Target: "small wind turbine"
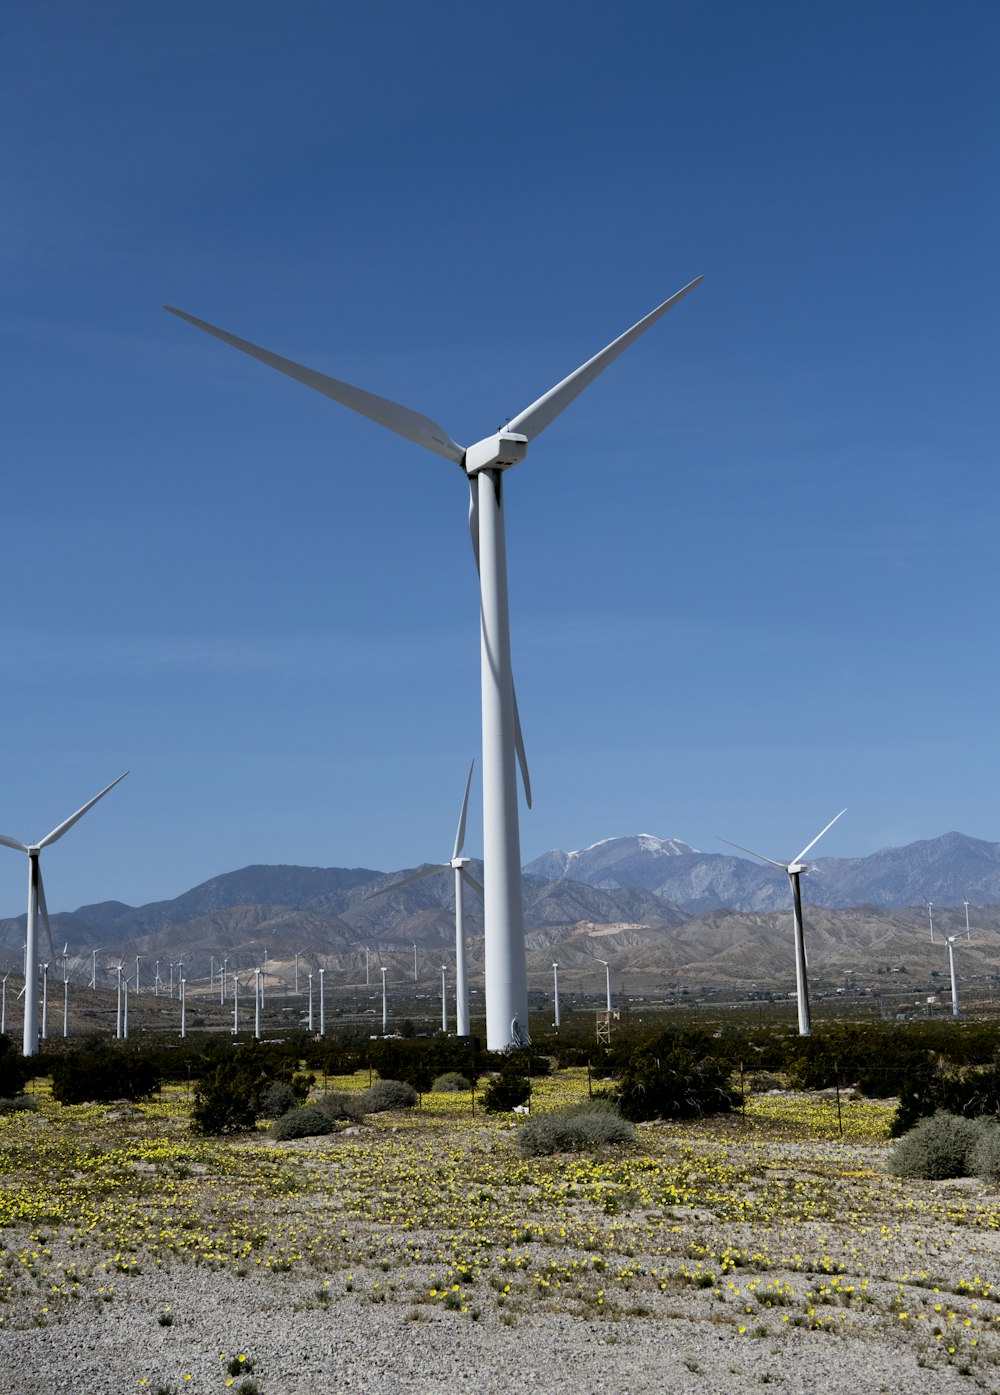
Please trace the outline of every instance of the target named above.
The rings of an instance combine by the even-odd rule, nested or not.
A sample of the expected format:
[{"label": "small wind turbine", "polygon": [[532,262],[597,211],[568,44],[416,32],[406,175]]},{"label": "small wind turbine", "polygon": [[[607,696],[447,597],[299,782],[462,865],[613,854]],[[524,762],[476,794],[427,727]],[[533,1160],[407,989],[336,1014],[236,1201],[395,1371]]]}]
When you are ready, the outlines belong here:
[{"label": "small wind turbine", "polygon": [[384,1037],[387,1033],[388,1017],[387,1011],[386,967],[381,967],[382,981],[382,1033]]},{"label": "small wind turbine", "polygon": [[965,911],[965,919],[966,939],[971,941],[971,934],[969,920],[969,904],[968,900],[964,900],[963,903]]},{"label": "small wind turbine", "polygon": [[321,1038],[325,1038],[325,999],[324,984],[325,968],[321,967],[318,970],[319,986],[318,984],[319,1006],[319,1034]]},{"label": "small wind turbine", "polygon": [[255,1024],[254,1033],[255,1039],[260,1039],[261,990],[261,970],[259,966],[254,969],[255,983]]},{"label": "small wind turbine", "polygon": [[[470,859],[461,855],[465,838],[469,798],[475,761],[471,763],[457,828],[452,857],[448,862],[425,867],[413,875],[372,894],[368,899],[399,890],[418,881],[443,871],[452,870],[454,878],[455,910],[456,1002],[456,1031],[459,1038],[470,1035],[469,1001],[464,922],[463,881],[481,896],[485,896],[484,889],[468,870]],[[366,950],[366,982],[367,978],[367,954]],[[416,957],[414,974],[416,979]]]},{"label": "small wind turbine", "polygon": [[440,425],[418,412],[284,358],[170,306],[164,308],[233,347],[460,466],[470,484],[470,526],[480,585],[484,856],[487,1043],[490,1051],[529,1044],[526,954],[524,942],[516,764],[520,765],[527,803],[532,799],[512,677],[503,503],[503,473],[526,457],[529,443],[551,424],[601,372],[703,279],[698,276],[509,421],[504,428],[464,449]]},{"label": "small wind turbine", "polygon": [[311,1034],[314,1029],[314,1010],[313,987],[313,976],[312,972],[308,972],[308,1029]]},{"label": "small wind turbine", "polygon": [[554,961],[552,965],[553,973],[554,1018],[553,1026],[558,1029],[560,1026],[560,1006],[559,1001],[558,964]]},{"label": "small wind turbine", "polygon": [[610,968],[609,962],[598,958],[598,961],[604,965],[606,970],[606,1006],[608,1014],[612,1012],[612,998]]},{"label": "small wind turbine", "polygon": [[2,987],[0,987],[0,1035],[5,1035],[7,1027],[7,982],[10,972],[8,968],[2,979]]},{"label": "small wind turbine", "polygon": [[448,1027],[446,992],[446,966],[441,965],[441,1001],[442,1023],[441,1029],[443,1033],[447,1033]]},{"label": "small wind turbine", "polygon": [[182,976],[179,981],[180,1019],[180,1038],[185,1039],[187,1034],[186,1029],[186,979]]},{"label": "small wind turbine", "polygon": [[30,1056],[38,1052],[38,999],[37,988],[38,966],[38,916],[40,912],[45,928],[53,960],[55,955],[40,869],[40,852],[59,839],[106,794],[126,776],[126,771],[37,843],[26,844],[10,836],[0,835],[0,844],[27,854],[29,861],[29,884],[25,962],[25,984],[31,987],[25,994],[23,1037],[23,1056]]},{"label": "small wind turbine", "polygon": [[935,939],[934,935],[933,912],[933,901],[927,901],[927,905],[929,918],[930,932],[930,939],[933,944]]},{"label": "small wind turbine", "polygon": [[796,977],[799,1033],[802,1037],[811,1035],[811,1024],[807,978],[807,967],[803,927],[803,917],[800,886],[800,875],[810,869],[802,860],[805,856],[847,810],[843,808],[794,859],[786,863],[771,859],[742,846],[724,839],[720,840],[762,861],[786,871],[791,884],[793,900]]}]

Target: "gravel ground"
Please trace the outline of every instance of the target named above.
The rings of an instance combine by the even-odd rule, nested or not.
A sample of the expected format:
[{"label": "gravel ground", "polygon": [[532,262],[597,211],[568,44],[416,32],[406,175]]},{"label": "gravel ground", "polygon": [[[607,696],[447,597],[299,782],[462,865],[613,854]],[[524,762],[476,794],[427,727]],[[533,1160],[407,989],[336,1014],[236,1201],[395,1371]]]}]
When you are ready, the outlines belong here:
[{"label": "gravel ground", "polygon": [[[294,1310],[295,1301],[308,1302],[308,1290],[282,1276],[234,1277],[188,1270],[120,1283],[114,1300],[50,1326],[0,1334],[0,1387],[12,1395],[114,1395],[172,1385],[177,1391],[226,1391],[222,1353],[247,1352],[263,1395],[313,1395],[319,1391],[449,1393],[464,1386],[486,1395],[517,1389],[596,1395],[619,1389],[635,1395],[727,1395],[770,1385],[790,1395],[819,1395],[823,1392],[955,1392],[994,1388],[947,1365],[918,1365],[918,1351],[891,1331],[873,1329],[869,1335],[818,1333],[787,1327],[761,1339],[743,1337],[706,1319],[680,1316],[683,1304],[671,1298],[669,1318],[589,1322],[563,1315],[530,1314],[509,1329],[488,1309],[476,1324],[460,1313],[438,1309],[422,1320],[406,1321],[406,1308],[392,1303],[377,1305],[352,1293],[322,1308]],[[176,1317],[173,1327],[158,1327],[157,1316],[168,1305]]]}]

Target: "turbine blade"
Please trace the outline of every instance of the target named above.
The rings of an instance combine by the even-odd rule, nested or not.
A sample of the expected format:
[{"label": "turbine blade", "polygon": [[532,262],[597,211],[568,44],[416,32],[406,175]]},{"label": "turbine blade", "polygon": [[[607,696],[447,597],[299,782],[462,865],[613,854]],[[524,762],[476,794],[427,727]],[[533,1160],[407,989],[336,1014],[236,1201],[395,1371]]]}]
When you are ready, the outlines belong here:
[{"label": "turbine blade", "polygon": [[719,841],[745,852],[761,861],[768,863],[786,872],[788,864],[776,861],[747,848],[722,838],[717,835]]},{"label": "turbine blade", "polygon": [[602,371],[652,325],[702,281],[703,277],[699,276],[647,315],[520,413],[505,426],[505,431],[522,434],[532,439],[554,420]]},{"label": "turbine blade", "polygon": [[0,844],[11,848],[18,851],[28,852],[28,846],[14,838],[4,835],[0,835]]},{"label": "turbine blade", "polygon": [[523,784],[527,806],[530,810],[532,803],[531,787],[521,726],[515,690],[512,683],[512,696],[515,731],[515,747]]},{"label": "turbine blade", "polygon": [[480,575],[480,560],[478,514],[478,485],[476,477],[469,477],[470,491],[469,523],[472,546],[476,565],[477,575]]},{"label": "turbine blade", "polygon": [[804,849],[799,854],[793,861],[800,862],[811,849],[833,825],[846,811],[846,808],[839,812]]},{"label": "turbine blade", "polygon": [[411,884],[445,870],[452,870],[449,863],[430,866],[405,879],[393,883],[365,897],[364,900],[374,899],[382,895],[399,890]]},{"label": "turbine blade", "polygon": [[39,864],[37,875],[37,888],[38,904],[46,932],[52,960],[56,960],[57,956],[55,951],[45,896],[41,870]]},{"label": "turbine blade", "polygon": [[475,760],[471,762],[455,841],[453,855],[453,859],[457,859],[461,853],[465,838],[468,807]]},{"label": "turbine blade", "polygon": [[126,771],[112,782],[66,820],[58,826],[39,842],[38,848],[41,849],[55,842],[60,838],[102,798],[122,780],[130,772]]},{"label": "turbine blade", "polygon": [[481,898],[485,899],[485,894],[484,887],[463,867],[461,874],[463,881],[473,889]]},{"label": "turbine blade", "polygon": [[412,409],[336,379],[264,349],[169,305],[164,307],[167,311],[267,365],[406,438],[461,465],[465,452],[438,423]]}]

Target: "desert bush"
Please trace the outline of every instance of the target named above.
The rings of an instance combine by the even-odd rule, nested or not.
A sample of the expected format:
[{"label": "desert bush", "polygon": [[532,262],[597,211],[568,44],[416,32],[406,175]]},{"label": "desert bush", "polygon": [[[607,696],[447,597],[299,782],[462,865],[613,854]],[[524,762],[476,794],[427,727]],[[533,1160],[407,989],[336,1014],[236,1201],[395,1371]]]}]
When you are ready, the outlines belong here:
[{"label": "desert bush", "polygon": [[896,1175],[932,1180],[966,1176],[970,1170],[970,1155],[980,1132],[975,1122],[964,1117],[941,1111],[928,1118],[923,1119],[899,1140],[889,1160],[889,1168]]},{"label": "desert bush", "polygon": [[471,1089],[471,1082],[467,1077],[456,1071],[449,1071],[438,1076],[433,1080],[432,1091],[438,1093],[449,1093],[467,1091]]},{"label": "desert bush", "polygon": [[291,1109],[275,1120],[270,1129],[271,1137],[281,1141],[298,1138],[325,1135],[333,1131],[334,1123],[330,1115],[313,1104]]},{"label": "desert bush", "polygon": [[527,1077],[510,1071],[505,1071],[489,1082],[483,1094],[482,1100],[483,1108],[489,1112],[508,1112],[519,1106],[526,1104],[531,1096],[531,1083]]},{"label": "desert bush", "polygon": [[324,1112],[332,1121],[343,1120],[360,1121],[365,1116],[360,1094],[338,1091],[328,1091],[312,1102],[314,1106]]},{"label": "desert bush", "polygon": [[609,1144],[634,1142],[636,1134],[634,1126],[622,1117],[618,1110],[610,1103],[600,1101],[586,1103],[550,1113],[532,1117],[517,1133],[517,1147],[523,1156],[539,1156],[562,1152],[579,1152]]},{"label": "desert bush", "polygon": [[1000,1113],[1000,1068],[994,1065],[986,1067],[969,1067],[961,1069],[927,1069],[915,1074],[900,1086],[899,1104],[891,1126],[894,1138],[903,1135],[920,1119],[942,1111],[971,1118]]},{"label": "desert bush", "polygon": [[279,1083],[288,1087],[297,1103],[305,1100],[314,1077],[294,1074],[294,1059],[288,1051],[270,1044],[261,1045],[254,1042],[246,1044],[222,1057],[217,1065],[203,1074],[192,1107],[191,1126],[194,1133],[216,1135],[248,1131],[253,1128],[258,1117],[265,1112],[265,1101],[270,1090]]},{"label": "desert bush", "polygon": [[19,1094],[14,1096],[0,1098],[0,1117],[11,1114],[25,1112],[37,1112],[40,1107],[34,1096],[27,1094]]},{"label": "desert bush", "polygon": [[632,1055],[622,1073],[617,1092],[617,1101],[621,1114],[627,1119],[638,1121],[656,1118],[687,1118],[729,1111],[739,1099],[739,1093],[731,1087],[729,1063],[712,1054],[712,1040],[703,1032],[665,1032],[655,1041]]},{"label": "desert bush", "polygon": [[30,1064],[30,1058],[24,1058],[17,1049],[12,1038],[5,1034],[0,1036],[0,1094],[6,1098],[11,1098],[17,1095],[34,1072]]},{"label": "desert bush", "polygon": [[418,1101],[417,1091],[412,1085],[402,1081],[390,1079],[380,1079],[361,1094],[360,1099],[362,1110],[366,1113],[377,1113],[413,1107]]},{"label": "desert bush", "polygon": [[1000,1119],[996,1116],[986,1116],[976,1121],[976,1138],[969,1152],[968,1163],[970,1172],[983,1180],[994,1184],[1000,1181]]},{"label": "desert bush", "polygon": [[287,1081],[276,1081],[264,1091],[261,1102],[260,1113],[264,1118],[276,1120],[297,1107],[301,1103],[296,1092]]},{"label": "desert bush", "polygon": [[160,1088],[160,1076],[153,1062],[139,1053],[102,1046],[96,1049],[71,1050],[53,1059],[51,1073],[53,1097],[61,1104],[76,1104],[124,1099],[133,1101],[149,1097]]}]

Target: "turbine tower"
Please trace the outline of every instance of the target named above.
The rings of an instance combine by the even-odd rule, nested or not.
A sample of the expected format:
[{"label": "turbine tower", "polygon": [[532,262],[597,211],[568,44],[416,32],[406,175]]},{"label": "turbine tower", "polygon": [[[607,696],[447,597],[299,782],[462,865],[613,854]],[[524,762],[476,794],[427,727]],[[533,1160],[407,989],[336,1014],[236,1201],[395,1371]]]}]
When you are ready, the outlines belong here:
[{"label": "turbine tower", "polygon": [[800,878],[802,873],[810,869],[802,860],[806,855],[844,813],[846,809],[840,811],[796,857],[787,863],[774,860],[728,840],[719,839],[729,846],[735,847],[762,861],[786,871],[791,884],[793,899],[796,981],[799,1032],[800,1036],[811,1036],[811,1022],[806,969],[807,965],[804,938]]},{"label": "turbine tower", "polygon": [[962,937],[960,933],[946,937],[950,975],[952,1007],[952,1018],[958,1018],[960,1014],[959,1009],[954,951],[954,943]]},{"label": "turbine tower", "polygon": [[38,1001],[37,985],[38,969],[38,917],[40,912],[44,924],[53,961],[57,957],[54,949],[40,868],[40,851],[59,839],[101,799],[125,777],[126,771],[38,842],[33,844],[26,844],[10,836],[0,835],[0,844],[27,854],[29,861],[29,882],[25,963],[25,999],[23,1033],[23,1053],[25,1057],[37,1054],[39,1046]]},{"label": "turbine tower", "polygon": [[467,869],[471,859],[461,856],[465,838],[468,805],[475,760],[471,764],[457,828],[452,857],[449,862],[427,866],[411,876],[373,893],[368,899],[399,890],[418,881],[443,871],[452,870],[454,876],[455,898],[456,1007],[456,1032],[459,1037],[470,1036],[469,1003],[464,924],[463,881],[482,897],[486,896],[483,888]]},{"label": "turbine tower", "polygon": [[470,484],[470,528],[480,582],[483,792],[483,838],[485,873],[485,963],[488,1048],[493,1051],[529,1043],[526,959],[523,928],[521,868],[515,762],[519,763],[529,808],[530,786],[512,678],[503,504],[503,474],[525,458],[529,444],[614,360],[704,278],[697,277],[518,414],[504,428],[466,448],[456,443],[438,423],[411,409],[280,356],[171,306],[167,310],[233,347],[460,466]]}]

